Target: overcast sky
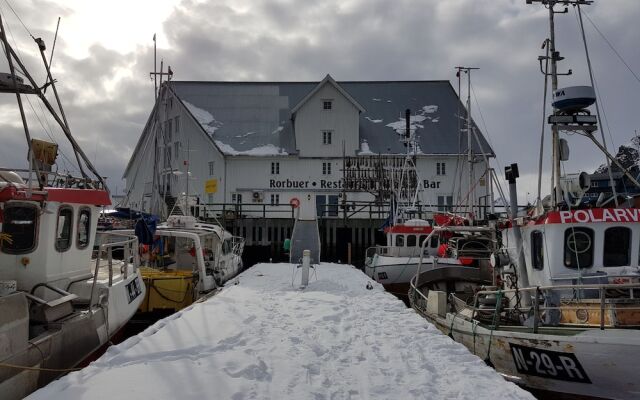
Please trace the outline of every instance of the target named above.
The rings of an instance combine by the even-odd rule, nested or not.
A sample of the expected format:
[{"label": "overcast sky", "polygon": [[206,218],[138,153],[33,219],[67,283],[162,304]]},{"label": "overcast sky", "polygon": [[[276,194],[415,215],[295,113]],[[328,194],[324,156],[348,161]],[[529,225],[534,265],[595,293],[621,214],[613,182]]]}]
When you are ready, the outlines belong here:
[{"label": "overcast sky", "polygon": [[[0,10],[11,41],[41,84],[45,79],[37,48],[14,13],[11,6],[34,37],[43,37],[50,53],[58,16],[61,22],[52,65],[65,110],[75,137],[102,174],[109,177],[111,190],[123,191],[121,175],[153,106],[153,83],[148,76],[153,67],[153,33],[157,34],[158,56],[171,66],[176,80],[320,81],[328,72],[337,80],[449,80],[457,87],[454,65],[479,66],[472,79],[476,98],[471,112],[498,155],[496,168],[502,171],[505,164],[519,162],[522,177],[522,200],[535,196],[538,151],[542,118],[543,78],[536,58],[544,53],[540,46],[548,34],[547,11],[540,4],[526,5],[524,0],[328,0],[313,2],[302,0],[164,1],[0,0]],[[629,142],[635,130],[640,130],[640,84],[587,19],[585,25],[597,84],[607,123],[604,132],[610,148]],[[636,74],[640,76],[640,27],[640,0],[598,0],[583,10]],[[575,74],[561,78],[560,86],[589,84],[584,54],[574,9],[557,17],[558,49],[566,59],[560,66],[561,72],[571,68]],[[0,165],[26,167],[26,146],[14,95],[0,97]],[[564,167],[567,172],[586,170],[591,172],[605,160],[584,137],[567,136],[573,153]],[[53,124],[33,98],[27,105],[32,136],[63,142],[61,132],[48,126]],[[59,167],[72,169],[71,162],[60,156]],[[0,71],[9,71],[5,60],[0,61]],[[71,152],[63,146],[64,153],[71,159]]]}]

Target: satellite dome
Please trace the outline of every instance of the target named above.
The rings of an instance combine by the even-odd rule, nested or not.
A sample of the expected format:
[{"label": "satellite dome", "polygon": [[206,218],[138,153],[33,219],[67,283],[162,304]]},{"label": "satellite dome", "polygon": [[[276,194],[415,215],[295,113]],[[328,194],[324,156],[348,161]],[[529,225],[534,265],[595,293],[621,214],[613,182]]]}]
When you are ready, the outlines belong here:
[{"label": "satellite dome", "polygon": [[553,94],[553,101],[552,103],[553,107],[563,112],[570,113],[579,111],[588,107],[595,103],[596,98],[594,89],[590,86],[573,86],[557,89]]}]

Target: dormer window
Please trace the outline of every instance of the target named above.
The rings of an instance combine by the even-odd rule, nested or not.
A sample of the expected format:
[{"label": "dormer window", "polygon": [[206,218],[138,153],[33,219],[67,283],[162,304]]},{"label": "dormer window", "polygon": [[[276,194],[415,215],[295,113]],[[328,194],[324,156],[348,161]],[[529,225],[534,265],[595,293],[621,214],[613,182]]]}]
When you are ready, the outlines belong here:
[{"label": "dormer window", "polygon": [[331,100],[323,100],[323,110],[332,110],[332,105],[333,101]]}]

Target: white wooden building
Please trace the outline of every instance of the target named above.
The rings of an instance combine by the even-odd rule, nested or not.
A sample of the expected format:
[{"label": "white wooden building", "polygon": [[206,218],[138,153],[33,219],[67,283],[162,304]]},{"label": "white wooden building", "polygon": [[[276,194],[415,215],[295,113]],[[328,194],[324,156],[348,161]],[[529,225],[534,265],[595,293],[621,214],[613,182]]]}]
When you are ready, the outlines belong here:
[{"label": "white wooden building", "polygon": [[[321,82],[189,82],[173,81],[163,84],[159,96],[125,171],[127,198],[126,206],[147,211],[154,207],[173,207],[174,199],[184,209],[186,192],[191,206],[198,204],[199,212],[218,215],[231,204],[242,204],[242,214],[247,217],[291,218],[291,210],[288,206],[294,198],[300,201],[302,211],[330,218],[342,216],[337,205],[372,201],[373,194],[342,191],[343,156],[370,158],[374,155],[394,156],[406,154],[406,148],[401,140],[405,129],[405,109],[411,110],[410,124],[417,141],[416,164],[423,187],[419,199],[423,206],[435,210],[453,204],[457,192],[467,197],[469,172],[460,173],[456,166],[460,155],[467,156],[466,112],[449,81],[403,81],[337,82],[328,75]],[[495,155],[477,127],[473,123],[473,195],[480,204],[490,204],[490,189],[486,161]],[[355,213],[351,218],[372,218],[370,207]]]}]

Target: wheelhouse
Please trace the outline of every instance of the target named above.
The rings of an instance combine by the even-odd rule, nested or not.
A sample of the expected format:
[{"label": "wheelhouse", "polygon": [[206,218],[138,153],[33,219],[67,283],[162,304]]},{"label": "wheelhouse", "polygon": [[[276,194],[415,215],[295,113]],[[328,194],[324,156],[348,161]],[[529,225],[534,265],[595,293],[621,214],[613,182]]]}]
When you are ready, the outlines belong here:
[{"label": "wheelhouse", "polygon": [[[637,209],[592,209],[548,213],[545,217],[522,226],[523,248],[530,284],[535,285],[543,285],[585,283],[637,283],[640,276],[640,227]],[[517,253],[511,244],[515,243],[512,229],[508,229],[505,239],[511,258],[517,257]]]}]

